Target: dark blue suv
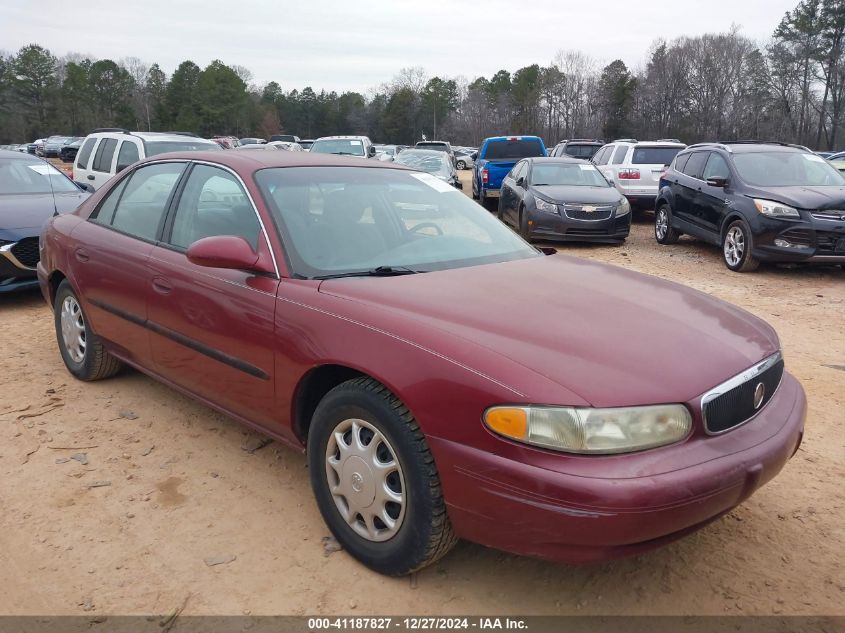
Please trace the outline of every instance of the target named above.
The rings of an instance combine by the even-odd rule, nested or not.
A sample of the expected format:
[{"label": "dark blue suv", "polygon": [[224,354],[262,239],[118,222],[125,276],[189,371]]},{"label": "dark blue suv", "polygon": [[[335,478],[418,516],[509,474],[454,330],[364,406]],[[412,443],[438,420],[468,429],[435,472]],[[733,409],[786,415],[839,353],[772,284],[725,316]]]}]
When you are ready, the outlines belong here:
[{"label": "dark blue suv", "polygon": [[827,162],[804,147],[779,143],[740,141],[693,145],[680,152],[661,177],[655,211],[655,237],[660,244],[674,244],[682,234],[688,234],[721,247],[726,266],[733,271],[744,272],[756,269],[760,262],[844,264],[845,260],[845,177]]}]

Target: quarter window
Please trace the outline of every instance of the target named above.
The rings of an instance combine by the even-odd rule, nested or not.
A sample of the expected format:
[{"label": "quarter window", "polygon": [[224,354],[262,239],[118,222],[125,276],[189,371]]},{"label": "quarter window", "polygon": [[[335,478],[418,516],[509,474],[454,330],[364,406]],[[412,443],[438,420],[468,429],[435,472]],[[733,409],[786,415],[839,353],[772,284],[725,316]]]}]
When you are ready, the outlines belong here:
[{"label": "quarter window", "polygon": [[[118,194],[119,198],[110,223],[112,227],[130,235],[147,240],[155,240],[174,188],[185,167],[185,163],[176,162],[146,165],[137,169],[126,180],[126,184],[117,186],[108,196]],[[102,222],[107,223],[104,217]]]},{"label": "quarter window", "polygon": [[93,162],[92,169],[99,172],[110,173],[112,160],[117,144],[117,139],[107,138],[102,139],[98,148]]},{"label": "quarter window", "polygon": [[87,169],[87,165],[94,146],[97,141],[96,137],[86,139],[79,151],[77,159],[77,165],[79,169]]},{"label": "quarter window", "polygon": [[175,247],[186,249],[195,242],[203,238],[213,236],[238,236],[244,238],[256,251],[261,228],[254,209],[242,186],[234,176],[225,170],[206,165],[196,165],[192,170],[180,197],[173,222],[169,243]]},{"label": "quarter window", "polygon": [[628,150],[628,146],[620,145],[614,153],[612,160],[612,164],[617,165],[623,163]]}]

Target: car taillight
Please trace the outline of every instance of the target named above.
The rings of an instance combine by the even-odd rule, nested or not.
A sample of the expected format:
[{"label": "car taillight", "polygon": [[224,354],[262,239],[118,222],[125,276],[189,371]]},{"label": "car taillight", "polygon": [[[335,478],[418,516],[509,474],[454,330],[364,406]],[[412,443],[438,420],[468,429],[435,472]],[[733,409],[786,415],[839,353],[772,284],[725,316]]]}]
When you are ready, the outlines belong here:
[{"label": "car taillight", "polygon": [[482,182],[484,183],[488,183],[489,179],[489,174],[487,169],[486,168],[482,170]]},{"label": "car taillight", "polygon": [[618,179],[629,180],[635,180],[640,179],[640,173],[638,169],[620,169],[618,175]]}]

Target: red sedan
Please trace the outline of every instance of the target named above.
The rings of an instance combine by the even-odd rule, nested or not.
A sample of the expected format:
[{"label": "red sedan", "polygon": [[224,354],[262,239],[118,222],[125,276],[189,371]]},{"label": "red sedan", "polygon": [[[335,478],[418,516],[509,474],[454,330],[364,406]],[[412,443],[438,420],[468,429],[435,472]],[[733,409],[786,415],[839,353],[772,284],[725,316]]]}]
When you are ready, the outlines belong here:
[{"label": "red sedan", "polygon": [[443,556],[459,537],[508,551],[568,562],[596,561],[639,553],[691,532],[729,511],[779,472],[801,443],[806,406],[802,387],[784,368],[778,337],[769,325],[740,309],[689,288],[619,268],[577,258],[544,256],[451,186],[430,175],[388,163],[305,153],[221,153],[168,154],[138,163],[111,180],[72,214],[53,217],[44,230],[38,274],[45,298],[53,308],[60,352],[69,371],[82,381],[106,378],[127,364],[289,445],[307,451],[313,490],[325,522],[346,550],[369,567],[387,574],[406,574]]}]

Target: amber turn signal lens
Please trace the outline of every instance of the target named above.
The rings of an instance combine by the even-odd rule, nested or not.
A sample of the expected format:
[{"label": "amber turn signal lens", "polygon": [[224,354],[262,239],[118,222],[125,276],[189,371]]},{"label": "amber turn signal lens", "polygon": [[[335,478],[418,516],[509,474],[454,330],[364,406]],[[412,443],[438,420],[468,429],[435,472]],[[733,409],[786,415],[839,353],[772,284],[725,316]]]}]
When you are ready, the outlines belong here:
[{"label": "amber turn signal lens", "polygon": [[488,410],[485,415],[485,422],[488,427],[495,432],[504,436],[519,440],[523,440],[527,437],[528,423],[528,414],[525,409],[501,407]]}]

